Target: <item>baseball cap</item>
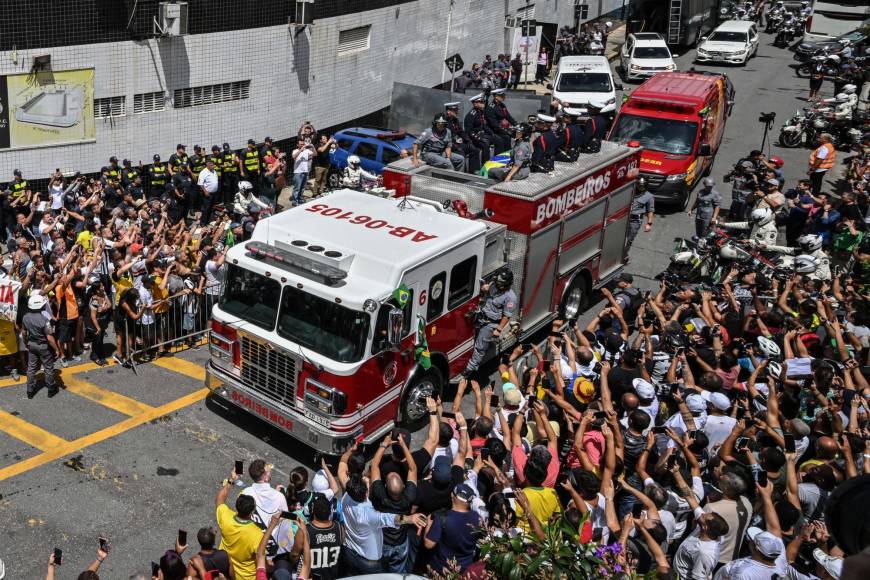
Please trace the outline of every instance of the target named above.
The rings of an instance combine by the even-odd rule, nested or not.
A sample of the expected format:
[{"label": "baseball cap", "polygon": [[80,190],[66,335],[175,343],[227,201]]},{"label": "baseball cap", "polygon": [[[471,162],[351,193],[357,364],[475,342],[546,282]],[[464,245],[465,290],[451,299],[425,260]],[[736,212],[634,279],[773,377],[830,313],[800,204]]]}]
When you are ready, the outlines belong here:
[{"label": "baseball cap", "polygon": [[454,490],[454,495],[463,502],[470,503],[475,495],[473,490],[468,484],[462,483],[457,486]]},{"label": "baseball cap", "polygon": [[505,391],[504,395],[506,404],[512,406],[519,405],[522,399],[522,396],[518,390],[516,388]]},{"label": "baseball cap", "polygon": [[701,395],[696,394],[692,394],[687,397],[685,401],[691,413],[701,413],[706,411],[706,402]]},{"label": "baseball cap", "polygon": [[719,410],[726,411],[730,408],[731,403],[727,396],[721,393],[707,391],[703,391],[700,396],[707,402],[711,404]]},{"label": "baseball cap", "polygon": [[451,461],[449,457],[445,455],[439,455],[434,462],[432,472],[432,482],[436,487],[443,488],[447,486],[450,482]]},{"label": "baseball cap", "polygon": [[771,178],[767,180],[767,182],[768,184],[776,187],[779,187],[780,184],[778,180],[774,178]]},{"label": "baseball cap", "polygon": [[747,535],[761,554],[768,559],[776,559],[782,552],[783,548],[783,544],[781,540],[769,532],[764,531],[757,527],[750,527],[747,532]]},{"label": "baseball cap", "polygon": [[655,388],[651,383],[642,378],[637,378],[632,381],[632,385],[638,397],[642,399],[652,399],[655,395]]},{"label": "baseball cap", "polygon": [[819,548],[816,548],[813,552],[813,557],[823,569],[834,578],[840,578],[843,567],[843,559],[828,554]]},{"label": "baseball cap", "polygon": [[329,483],[328,479],[323,470],[319,470],[314,476],[312,480],[311,486],[313,491],[317,493],[324,493],[329,490]]},{"label": "baseball cap", "polygon": [[177,144],[176,149],[186,149],[186,146],[183,144]]}]

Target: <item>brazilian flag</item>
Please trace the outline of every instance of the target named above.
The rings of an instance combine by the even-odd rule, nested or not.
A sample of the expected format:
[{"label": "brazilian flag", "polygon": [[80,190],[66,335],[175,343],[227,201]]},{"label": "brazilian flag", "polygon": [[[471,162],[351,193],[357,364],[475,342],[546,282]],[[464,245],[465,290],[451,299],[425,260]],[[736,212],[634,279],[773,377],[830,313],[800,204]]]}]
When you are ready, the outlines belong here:
[{"label": "brazilian flag", "polygon": [[431,366],[431,360],[426,334],[425,322],[422,316],[418,315],[418,322],[415,340],[415,358],[422,368],[428,370]]},{"label": "brazilian flag", "polygon": [[410,298],[410,292],[406,285],[402,284],[393,292],[393,296],[395,299],[399,308],[404,309]]}]

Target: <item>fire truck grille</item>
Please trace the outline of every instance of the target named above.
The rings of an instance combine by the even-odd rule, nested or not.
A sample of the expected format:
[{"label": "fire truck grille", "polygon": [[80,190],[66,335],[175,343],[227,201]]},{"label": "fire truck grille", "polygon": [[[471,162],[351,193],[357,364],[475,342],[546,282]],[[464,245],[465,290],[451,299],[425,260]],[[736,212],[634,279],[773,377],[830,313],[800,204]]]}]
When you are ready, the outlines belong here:
[{"label": "fire truck grille", "polygon": [[647,189],[652,192],[655,192],[663,184],[665,180],[665,176],[663,175],[652,173],[641,172],[641,177],[644,177],[647,181]]},{"label": "fire truck grille", "polygon": [[295,407],[296,393],[296,360],[291,356],[264,343],[257,342],[248,337],[242,337],[241,348],[241,364],[242,380],[246,386],[261,393],[269,398]]}]

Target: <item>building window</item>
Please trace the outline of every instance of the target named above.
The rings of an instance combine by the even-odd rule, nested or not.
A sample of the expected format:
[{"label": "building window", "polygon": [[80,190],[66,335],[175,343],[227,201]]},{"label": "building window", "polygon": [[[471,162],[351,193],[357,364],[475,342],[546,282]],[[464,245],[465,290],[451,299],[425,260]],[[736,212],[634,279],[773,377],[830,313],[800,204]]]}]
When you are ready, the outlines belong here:
[{"label": "building window", "polygon": [[134,95],[134,106],[133,110],[134,114],[143,113],[155,112],[164,110],[165,106],[165,94],[161,91],[153,92],[138,94]]},{"label": "building window", "polygon": [[371,25],[364,26],[340,31],[339,36],[338,49],[337,54],[340,56],[362,51],[370,49],[370,39]]},{"label": "building window", "polygon": [[180,89],[174,90],[174,108],[184,108],[245,99],[249,98],[250,80],[241,81]]},{"label": "building window", "polygon": [[97,98],[94,99],[94,116],[96,119],[123,116],[126,114],[125,105],[126,101],[125,96],[115,96],[117,97]]}]

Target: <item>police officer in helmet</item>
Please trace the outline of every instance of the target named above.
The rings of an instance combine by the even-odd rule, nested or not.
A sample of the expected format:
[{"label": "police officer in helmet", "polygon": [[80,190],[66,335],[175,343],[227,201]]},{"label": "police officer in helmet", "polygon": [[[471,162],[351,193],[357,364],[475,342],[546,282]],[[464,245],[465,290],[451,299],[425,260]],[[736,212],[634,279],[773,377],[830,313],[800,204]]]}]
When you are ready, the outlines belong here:
[{"label": "police officer in helmet", "polygon": [[697,240],[706,236],[712,221],[718,219],[721,203],[721,194],[714,188],[715,184],[714,179],[707,177],[703,181],[694,204],[687,212],[690,218],[695,211],[695,225],[696,233],[692,240]]},{"label": "police officer in helmet", "polygon": [[502,167],[496,167],[489,170],[488,177],[494,180],[507,182],[515,180],[521,180],[527,178],[530,173],[531,150],[530,139],[533,129],[531,125],[522,123],[517,126],[515,131],[516,139],[511,154],[509,163]]},{"label": "police officer in helmet", "polygon": [[630,248],[643,223],[643,228],[645,232],[650,232],[652,228],[655,208],[655,203],[654,196],[647,189],[647,185],[646,178],[640,177],[637,181],[635,190],[635,194],[632,202],[629,217],[629,229],[627,241],[628,248]]},{"label": "police officer in helmet", "polygon": [[440,114],[434,118],[431,128],[423,131],[413,145],[412,154],[412,160],[415,167],[419,166],[423,163],[436,167],[447,169],[463,170],[465,159],[452,151],[452,133],[447,127],[448,122],[446,115]]},{"label": "police officer in helmet", "polygon": [[517,306],[517,296],[512,289],[513,279],[513,273],[505,266],[497,272],[492,282],[481,286],[481,291],[483,298],[476,324],[478,328],[472,354],[464,375],[469,376],[476,372],[492,345],[496,344],[515,311]]},{"label": "police officer in helmet", "polygon": [[465,159],[466,170],[470,173],[476,173],[481,169],[480,156],[480,151],[471,141],[466,134],[464,128],[463,124],[459,117],[460,102],[451,102],[445,104],[445,111],[448,122],[448,128],[452,134],[452,150],[457,153],[461,154]]}]

